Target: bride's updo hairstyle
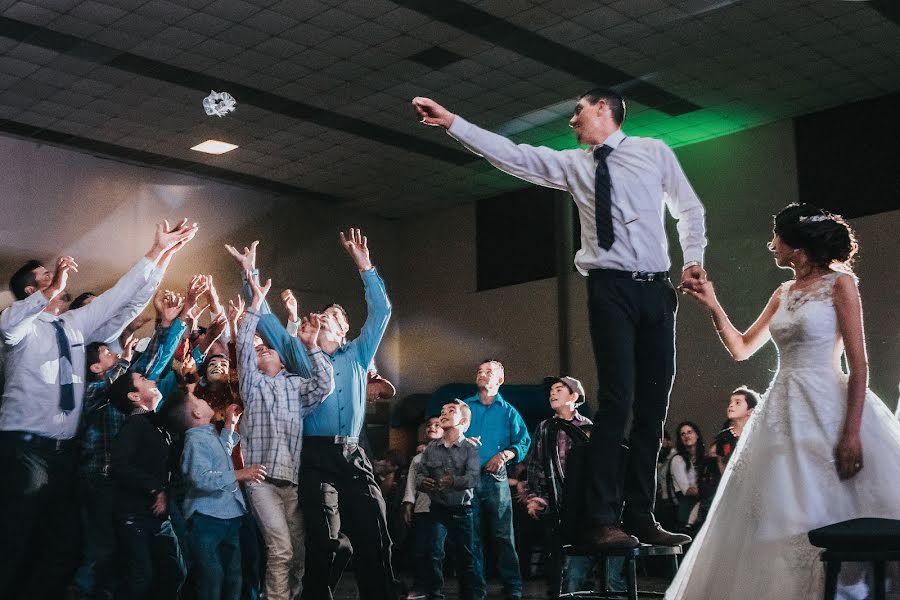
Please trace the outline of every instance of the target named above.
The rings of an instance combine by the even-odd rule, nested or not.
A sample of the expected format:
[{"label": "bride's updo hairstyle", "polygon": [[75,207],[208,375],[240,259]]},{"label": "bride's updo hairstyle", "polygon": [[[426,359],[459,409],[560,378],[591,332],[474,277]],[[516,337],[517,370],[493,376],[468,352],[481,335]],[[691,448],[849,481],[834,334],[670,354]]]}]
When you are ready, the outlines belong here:
[{"label": "bride's updo hairstyle", "polygon": [[829,213],[811,205],[794,203],[781,210],[774,218],[774,232],[787,244],[793,248],[803,249],[815,265],[829,269],[835,264],[845,270],[849,270],[853,258],[858,248],[854,233],[849,225],[840,215]]}]

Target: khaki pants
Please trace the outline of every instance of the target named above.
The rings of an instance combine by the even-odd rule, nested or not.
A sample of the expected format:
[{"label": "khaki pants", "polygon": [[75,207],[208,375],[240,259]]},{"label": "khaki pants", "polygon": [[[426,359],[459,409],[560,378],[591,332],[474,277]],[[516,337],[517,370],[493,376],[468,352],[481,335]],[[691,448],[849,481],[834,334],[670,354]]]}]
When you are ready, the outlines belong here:
[{"label": "khaki pants", "polygon": [[262,534],[267,550],[267,557],[265,577],[265,588],[267,600],[290,600],[300,595],[305,561],[305,533],[302,515],[299,507],[297,485],[286,482],[268,480],[261,483],[248,485],[246,489],[252,512]]}]

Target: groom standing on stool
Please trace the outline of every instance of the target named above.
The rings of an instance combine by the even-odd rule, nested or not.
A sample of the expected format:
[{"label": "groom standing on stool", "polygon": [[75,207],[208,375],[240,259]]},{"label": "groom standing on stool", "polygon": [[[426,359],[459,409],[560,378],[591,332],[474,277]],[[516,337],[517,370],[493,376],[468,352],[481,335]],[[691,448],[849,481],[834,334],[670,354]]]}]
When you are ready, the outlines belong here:
[{"label": "groom standing on stool", "polygon": [[[674,344],[677,295],[667,276],[670,265],[664,222],[664,206],[676,218],[685,263],[680,284],[693,290],[707,280],[702,264],[706,239],[703,207],[669,147],[659,140],[627,136],[620,130],[626,114],[624,98],[610,89],[593,89],[580,97],[569,123],[579,143],[590,145],[591,149],[555,150],[510,142],[507,138],[477,127],[428,98],[417,97],[411,102],[425,125],[444,127],[450,135],[500,169],[534,184],[570,192],[580,213],[581,247],[574,259],[578,271],[588,277],[589,320],[599,380],[598,407],[591,438],[592,471],[589,492],[591,529],[585,542],[599,550],[634,547],[641,543],[676,546],[691,541],[689,536],[665,532],[653,517],[657,457],[675,371]],[[627,457],[621,456],[628,418],[632,416]],[[624,482],[619,467],[626,460]]]}]

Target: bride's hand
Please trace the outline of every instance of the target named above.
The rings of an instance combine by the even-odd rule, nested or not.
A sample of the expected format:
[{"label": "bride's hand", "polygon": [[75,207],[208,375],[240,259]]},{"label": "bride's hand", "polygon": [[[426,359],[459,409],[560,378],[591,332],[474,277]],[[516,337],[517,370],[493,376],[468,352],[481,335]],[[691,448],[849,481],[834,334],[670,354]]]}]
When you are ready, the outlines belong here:
[{"label": "bride's hand", "polygon": [[848,479],[856,475],[863,467],[863,455],[861,442],[858,435],[852,436],[844,434],[841,437],[835,449],[835,462],[840,479]]},{"label": "bride's hand", "polygon": [[678,290],[685,294],[690,296],[708,308],[713,308],[719,304],[711,281],[708,280],[703,283],[694,287],[693,289],[683,285],[678,286]]}]

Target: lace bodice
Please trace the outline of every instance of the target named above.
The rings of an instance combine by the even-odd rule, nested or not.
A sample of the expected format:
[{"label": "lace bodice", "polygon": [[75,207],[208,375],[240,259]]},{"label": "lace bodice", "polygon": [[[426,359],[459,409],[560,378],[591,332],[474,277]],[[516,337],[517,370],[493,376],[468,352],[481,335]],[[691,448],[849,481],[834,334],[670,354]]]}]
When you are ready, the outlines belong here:
[{"label": "lace bodice", "polygon": [[833,272],[823,276],[813,287],[797,291],[792,290],[794,281],[785,282],[781,287],[780,304],[769,325],[771,334],[779,352],[779,370],[814,369],[833,375],[840,373],[840,358],[843,348],[843,343],[840,337],[833,301],[833,289],[837,278],[850,275]]}]

